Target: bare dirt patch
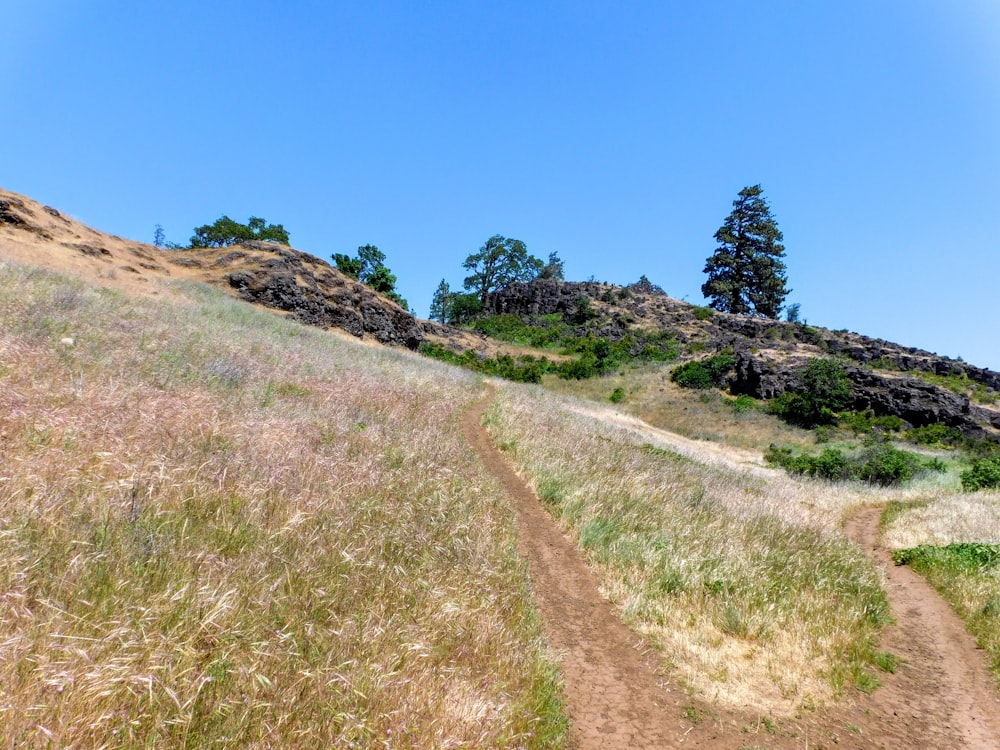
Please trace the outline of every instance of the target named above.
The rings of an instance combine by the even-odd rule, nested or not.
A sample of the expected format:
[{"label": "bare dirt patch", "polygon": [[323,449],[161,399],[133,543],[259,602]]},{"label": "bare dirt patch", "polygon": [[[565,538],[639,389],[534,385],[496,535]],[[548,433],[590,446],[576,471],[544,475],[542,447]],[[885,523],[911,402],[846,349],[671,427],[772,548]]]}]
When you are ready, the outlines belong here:
[{"label": "bare dirt patch", "polygon": [[919,737],[919,746],[942,748],[1000,748],[1000,700],[990,678],[982,652],[956,615],[926,581],[908,567],[895,566],[879,535],[880,507],[867,507],[852,515],[846,526],[847,534],[884,568],[886,579],[886,590],[896,622],[885,631],[883,647],[903,662],[895,675],[886,676],[883,687],[876,692],[865,712],[884,727],[880,736],[884,747],[908,747]]}]

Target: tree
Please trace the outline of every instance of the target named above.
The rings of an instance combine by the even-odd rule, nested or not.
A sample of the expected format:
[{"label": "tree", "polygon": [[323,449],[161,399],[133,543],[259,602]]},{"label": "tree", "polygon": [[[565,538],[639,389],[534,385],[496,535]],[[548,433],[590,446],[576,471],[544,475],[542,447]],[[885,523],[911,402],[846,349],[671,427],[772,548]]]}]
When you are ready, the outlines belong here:
[{"label": "tree", "polygon": [[563,260],[559,258],[556,252],[549,253],[548,261],[538,274],[538,278],[545,279],[550,279],[562,281],[565,280],[564,271],[564,264]]},{"label": "tree", "polygon": [[742,189],[733,204],[734,208],[714,237],[720,245],[708,259],[704,270],[709,278],[702,288],[703,295],[711,300],[710,307],[726,312],[777,318],[789,291],[786,287],[787,278],[785,273],[783,237],[762,194],[760,184]]},{"label": "tree", "polygon": [[464,288],[477,296],[483,308],[489,294],[503,288],[516,281],[529,281],[539,276],[545,264],[539,259],[528,254],[525,244],[519,240],[506,238],[500,235],[494,235],[480,248],[479,252],[469,255],[462,266],[473,273],[464,280]]},{"label": "tree", "polygon": [[204,225],[195,229],[195,233],[190,242],[191,248],[222,247],[253,240],[289,244],[289,234],[281,224],[270,225],[264,219],[251,216],[247,224],[241,224],[224,215],[210,225]]},{"label": "tree", "polygon": [[443,323],[447,323],[449,309],[453,295],[450,289],[450,286],[446,280],[442,279],[432,298],[429,313],[429,319]]},{"label": "tree", "polygon": [[391,299],[408,311],[408,303],[398,293],[395,288],[397,278],[385,264],[386,256],[376,246],[368,244],[358,248],[358,255],[353,258],[345,254],[337,253],[332,256],[337,268],[343,273],[362,282],[381,294]]},{"label": "tree", "polygon": [[165,245],[165,233],[162,226],[156,223],[154,233],[154,246],[158,248],[163,248]]}]

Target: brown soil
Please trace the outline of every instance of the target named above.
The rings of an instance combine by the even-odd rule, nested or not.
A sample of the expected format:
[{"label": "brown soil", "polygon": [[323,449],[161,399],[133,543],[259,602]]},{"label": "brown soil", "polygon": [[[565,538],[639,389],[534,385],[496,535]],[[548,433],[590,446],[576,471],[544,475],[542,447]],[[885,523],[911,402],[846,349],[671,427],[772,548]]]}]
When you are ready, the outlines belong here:
[{"label": "brown soil", "polygon": [[878,747],[1000,748],[1000,699],[988,672],[985,657],[959,618],[925,580],[908,567],[895,566],[888,552],[881,544],[879,532],[880,507],[866,507],[847,520],[846,533],[884,568],[887,593],[896,623],[885,630],[882,647],[903,661],[897,673],[883,680],[884,686],[876,692],[867,712],[881,727]]},{"label": "brown soil", "polygon": [[866,509],[850,519],[847,533],[886,567],[887,591],[897,623],[886,630],[883,648],[905,661],[896,674],[882,675],[883,686],[870,697],[859,694],[855,703],[806,717],[800,722],[784,722],[770,735],[760,717],[724,711],[690,696],[668,680],[650,646],[623,624],[611,603],[599,593],[599,583],[578,552],[504,456],[495,447],[480,422],[493,396],[493,389],[463,417],[463,429],[477,453],[501,483],[517,509],[521,553],[528,562],[537,603],[550,644],[562,657],[566,709],[571,721],[569,746],[579,750],[629,748],[699,748],[703,750],[751,748],[847,748],[868,749],[937,748],[1000,749],[1000,703],[980,653],[956,616],[928,585],[909,569],[895,567],[878,542],[879,508]]}]

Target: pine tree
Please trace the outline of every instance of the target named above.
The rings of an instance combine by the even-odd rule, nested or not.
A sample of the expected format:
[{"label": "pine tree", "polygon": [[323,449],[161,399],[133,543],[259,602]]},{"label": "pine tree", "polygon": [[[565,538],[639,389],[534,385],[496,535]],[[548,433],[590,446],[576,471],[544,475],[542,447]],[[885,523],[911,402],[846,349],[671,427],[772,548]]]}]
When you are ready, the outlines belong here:
[{"label": "pine tree", "polygon": [[429,319],[444,323],[448,323],[448,312],[451,302],[452,294],[448,282],[444,279],[442,279],[432,298],[429,313]]},{"label": "pine tree", "polygon": [[786,288],[787,278],[785,273],[783,237],[762,194],[760,184],[742,189],[733,204],[734,208],[714,237],[719,244],[713,255],[708,258],[704,271],[708,274],[708,279],[702,288],[703,295],[711,300],[710,306],[720,311],[777,318],[783,303],[790,291]]}]

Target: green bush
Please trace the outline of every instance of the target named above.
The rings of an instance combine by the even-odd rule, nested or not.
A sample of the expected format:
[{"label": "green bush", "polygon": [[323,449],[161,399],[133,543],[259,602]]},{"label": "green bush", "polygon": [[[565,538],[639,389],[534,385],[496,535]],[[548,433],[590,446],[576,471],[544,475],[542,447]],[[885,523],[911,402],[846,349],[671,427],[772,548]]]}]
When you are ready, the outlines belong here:
[{"label": "green bush", "polygon": [[838,426],[852,431],[855,435],[870,434],[877,431],[890,432],[899,432],[903,427],[904,423],[902,419],[894,415],[889,415],[877,417],[871,408],[861,412],[851,411],[840,412],[836,416],[836,422]]},{"label": "green bush", "polygon": [[676,368],[671,375],[671,380],[683,388],[706,389],[721,385],[724,377],[735,365],[735,357],[732,352],[724,351],[719,354],[700,360],[696,360],[685,363]]},{"label": "green bush", "polygon": [[784,393],[769,404],[769,411],[790,423],[809,428],[825,424],[836,424],[836,413],[845,409],[853,399],[853,385],[843,365],[836,360],[827,358],[812,358],[801,375],[802,393]]},{"label": "green bush", "polygon": [[891,486],[898,485],[910,480],[920,469],[930,465],[925,463],[924,459],[916,454],[900,450],[892,446],[883,444],[865,451],[859,459],[858,478],[873,484],[881,486]]},{"label": "green bush", "polygon": [[623,387],[616,387],[613,391],[609,398],[612,403],[620,403],[624,400],[625,396],[625,392]]},{"label": "green bush", "polygon": [[693,313],[696,319],[703,321],[709,319],[713,316],[714,312],[712,308],[705,306],[694,306]]},{"label": "green bush", "polygon": [[963,443],[964,437],[958,429],[939,423],[935,423],[909,430],[906,434],[906,439],[910,442],[920,445],[952,447],[958,447]]},{"label": "green bush", "polygon": [[896,565],[910,565],[919,571],[935,564],[958,570],[992,569],[1000,563],[1000,545],[977,543],[955,543],[942,547],[923,545],[913,548],[897,550],[891,554]]},{"label": "green bush", "polygon": [[916,454],[897,449],[890,445],[882,444],[869,449],[857,456],[848,456],[834,448],[826,448],[819,456],[793,455],[791,449],[771,446],[764,456],[766,463],[783,468],[790,473],[834,481],[859,480],[881,486],[895,486],[910,480],[920,471],[943,471],[947,468],[939,459],[926,459]]},{"label": "green bush", "polygon": [[975,491],[980,489],[1000,487],[1000,455],[990,458],[977,459],[972,462],[971,468],[961,473],[961,481],[963,489],[967,491]]},{"label": "green bush", "polygon": [[729,403],[734,412],[738,414],[749,412],[757,408],[758,404],[756,400],[750,396],[746,395],[741,395]]}]

